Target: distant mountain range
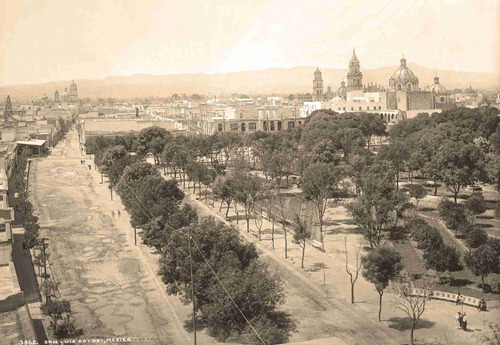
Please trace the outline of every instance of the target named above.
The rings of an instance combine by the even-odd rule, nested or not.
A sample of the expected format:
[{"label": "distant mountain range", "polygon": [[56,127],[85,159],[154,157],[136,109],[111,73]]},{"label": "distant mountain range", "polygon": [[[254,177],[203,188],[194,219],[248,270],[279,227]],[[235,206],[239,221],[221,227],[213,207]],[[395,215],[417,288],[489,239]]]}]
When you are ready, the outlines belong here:
[{"label": "distant mountain range", "polygon": [[[288,69],[279,69],[275,68],[255,71],[209,74],[183,74],[161,75],[137,74],[129,76],[117,76],[91,80],[75,80],[78,86],[78,93],[80,98],[114,97],[119,98],[155,96],[156,97],[167,97],[174,93],[183,93],[190,94],[197,93],[206,95],[210,93],[219,95],[235,93],[243,93],[252,95],[263,94],[274,94],[307,93],[312,91],[312,80],[315,67],[300,66]],[[422,89],[433,83],[433,79],[436,75],[440,77],[440,82],[448,89],[472,87],[476,89],[489,89],[500,88],[500,74],[496,73],[468,72],[441,70],[419,66],[415,64],[407,64],[418,78]],[[24,101],[42,98],[44,92],[49,98],[53,98],[54,93],[57,88],[61,96],[66,86],[69,90],[69,81],[58,81],[32,85],[0,86],[0,99],[4,99],[9,94],[13,101]],[[399,66],[391,66],[372,69],[362,69],[363,77],[363,84],[374,83],[387,86],[389,78]],[[325,91],[328,85],[332,86],[332,91],[336,91],[340,85],[341,81],[346,78],[347,69],[338,69],[322,68]]]}]

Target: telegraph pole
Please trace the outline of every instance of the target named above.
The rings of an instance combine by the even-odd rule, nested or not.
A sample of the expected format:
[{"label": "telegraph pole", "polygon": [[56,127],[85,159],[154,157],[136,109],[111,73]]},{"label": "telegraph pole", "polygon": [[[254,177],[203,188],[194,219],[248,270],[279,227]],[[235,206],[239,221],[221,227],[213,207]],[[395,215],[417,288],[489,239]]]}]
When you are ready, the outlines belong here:
[{"label": "telegraph pole", "polygon": [[196,318],[195,314],[196,308],[195,298],[194,291],[193,268],[193,260],[191,248],[191,244],[190,226],[188,226],[188,244],[190,256],[190,263],[191,283],[191,292],[193,311],[192,319],[193,329],[194,339],[193,337],[194,345],[198,344],[197,343],[196,336]]}]

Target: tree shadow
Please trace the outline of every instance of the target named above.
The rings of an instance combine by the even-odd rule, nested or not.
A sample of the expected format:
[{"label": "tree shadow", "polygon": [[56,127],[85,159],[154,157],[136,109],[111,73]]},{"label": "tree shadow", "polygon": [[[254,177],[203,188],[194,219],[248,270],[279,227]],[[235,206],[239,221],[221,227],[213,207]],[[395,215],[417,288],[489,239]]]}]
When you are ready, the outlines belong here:
[{"label": "tree shadow", "polygon": [[313,266],[308,268],[307,271],[310,272],[317,272],[323,269],[328,269],[329,267],[323,263],[314,263]]},{"label": "tree shadow", "polygon": [[492,228],[495,226],[489,223],[481,223],[481,225],[480,223],[481,227],[486,228]]},{"label": "tree shadow", "polygon": [[[196,329],[197,331],[204,330],[206,327],[206,325],[198,316],[195,321],[196,325]],[[193,326],[192,319],[190,319],[184,321],[184,329],[189,332],[193,332]]]},{"label": "tree shadow", "polygon": [[434,211],[437,209],[434,207],[421,207],[419,210],[423,212],[429,212]]},{"label": "tree shadow", "polygon": [[468,280],[470,279],[452,278],[450,284],[448,285],[455,287],[461,287],[466,286],[473,283],[473,281]]},{"label": "tree shadow", "polygon": [[484,219],[489,220],[494,219],[494,216],[482,215],[477,216],[478,219]]},{"label": "tree shadow", "polygon": [[[389,327],[397,330],[402,331],[410,330],[412,325],[412,321],[410,318],[406,317],[393,317],[387,320],[390,322]],[[435,324],[436,323],[425,319],[420,319],[416,326],[415,325],[415,329],[430,328],[434,326]]]}]

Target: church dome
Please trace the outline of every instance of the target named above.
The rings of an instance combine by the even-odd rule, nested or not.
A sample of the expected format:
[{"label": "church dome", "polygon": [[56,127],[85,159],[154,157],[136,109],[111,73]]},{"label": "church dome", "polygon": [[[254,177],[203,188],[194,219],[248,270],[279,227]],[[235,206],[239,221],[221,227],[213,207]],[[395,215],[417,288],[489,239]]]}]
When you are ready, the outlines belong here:
[{"label": "church dome", "polygon": [[412,71],[407,67],[406,63],[406,59],[403,57],[400,61],[400,66],[389,80],[389,83],[391,87],[396,90],[418,90],[418,79]]},{"label": "church dome", "polygon": [[436,76],[434,79],[434,83],[433,85],[429,87],[429,91],[435,92],[436,94],[440,94],[447,93],[447,91],[445,87],[441,84],[439,82],[439,77]]}]

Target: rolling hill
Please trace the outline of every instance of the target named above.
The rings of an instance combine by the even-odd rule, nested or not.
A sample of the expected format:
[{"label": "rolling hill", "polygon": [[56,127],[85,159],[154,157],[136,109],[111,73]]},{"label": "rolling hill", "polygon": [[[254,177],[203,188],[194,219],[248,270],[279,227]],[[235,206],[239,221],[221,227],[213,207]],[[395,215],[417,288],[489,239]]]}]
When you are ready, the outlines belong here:
[{"label": "rolling hill", "polygon": [[[169,96],[173,93],[183,93],[216,94],[245,93],[253,95],[260,94],[277,94],[304,93],[311,92],[314,67],[300,66],[288,69],[282,69],[274,68],[256,71],[246,71],[229,73],[207,74],[183,74],[161,75],[137,74],[129,76],[114,76],[101,79],[88,80],[88,79],[77,80],[79,97],[103,98],[110,97],[121,98],[155,96],[160,97]],[[447,89],[464,88],[470,85],[476,89],[489,89],[500,88],[500,74],[496,73],[468,72],[445,70],[438,70],[408,63],[409,68],[417,75],[422,89],[431,84],[435,75],[440,76],[440,81]],[[40,84],[24,85],[0,86],[0,99],[4,99],[9,94],[14,101],[26,101],[40,98],[45,93],[51,98],[57,88],[62,95],[65,87],[69,87],[70,81],[58,81]],[[364,83],[375,83],[387,86],[389,78],[399,66],[390,66],[373,69],[362,69]],[[340,82],[346,77],[347,69],[336,69],[322,68],[325,90],[331,84],[333,92],[340,86]]]}]

